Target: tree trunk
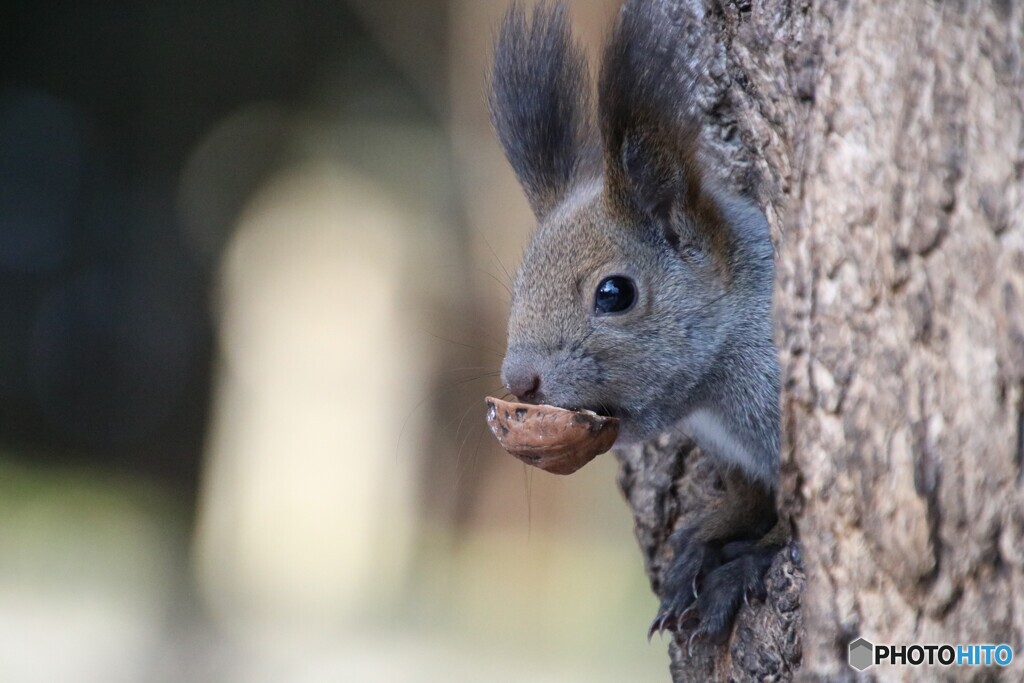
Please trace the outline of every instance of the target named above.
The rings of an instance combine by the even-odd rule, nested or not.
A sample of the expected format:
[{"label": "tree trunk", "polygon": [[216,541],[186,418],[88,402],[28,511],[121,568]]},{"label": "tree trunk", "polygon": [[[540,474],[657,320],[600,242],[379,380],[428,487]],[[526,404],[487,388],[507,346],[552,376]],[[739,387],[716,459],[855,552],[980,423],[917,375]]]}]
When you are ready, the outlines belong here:
[{"label": "tree trunk", "polygon": [[[1024,6],[1018,2],[843,2],[671,0],[664,8],[687,32],[688,54],[707,65],[697,113],[709,124],[704,141],[719,176],[758,198],[773,227],[777,250],[776,333],[784,369],[784,447],[780,509],[793,523],[795,538],[769,569],[769,599],[742,609],[729,643],[721,648],[697,641],[688,657],[685,633],[670,645],[674,681],[854,678],[847,661],[847,644],[861,635],[874,643],[1007,643],[1024,659],[1024,488],[1020,472],[1024,452]],[[637,534],[655,590],[670,553],[665,541],[688,514],[714,494],[712,467],[690,445],[668,438],[621,454],[621,485],[636,516]],[[877,666],[865,672],[883,679],[1021,679],[1024,666],[1017,661],[1006,669]]]}]

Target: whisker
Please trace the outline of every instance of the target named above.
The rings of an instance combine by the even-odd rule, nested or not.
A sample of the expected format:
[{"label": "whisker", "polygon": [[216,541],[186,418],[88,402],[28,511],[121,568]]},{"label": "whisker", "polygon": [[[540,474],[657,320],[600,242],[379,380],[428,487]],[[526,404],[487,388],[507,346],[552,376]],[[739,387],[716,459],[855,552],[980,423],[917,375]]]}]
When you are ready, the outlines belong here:
[{"label": "whisker", "polygon": [[[478,233],[483,240],[497,263],[506,276],[509,285],[513,285],[513,279],[493,248],[482,231],[478,231]],[[511,297],[511,292],[509,289],[509,293]]]},{"label": "whisker", "polygon": [[[461,477],[460,473],[462,460],[462,454],[465,444],[472,432],[473,431],[469,430],[463,440],[456,455],[455,470],[456,475],[453,485],[453,491],[457,490],[458,483]],[[463,413],[455,433],[454,437],[457,441],[463,423],[466,417],[472,409],[474,405],[470,405]]]},{"label": "whisker", "polygon": [[[484,434],[490,430],[482,427],[478,428],[478,434],[476,442],[473,451],[474,455],[471,461],[475,464],[479,458],[480,448]],[[457,473],[457,480],[459,475]]]},{"label": "whisker", "polygon": [[527,541],[530,540],[532,532],[532,485],[533,471],[523,462],[525,491],[526,497],[527,519]]},{"label": "whisker", "polygon": [[441,341],[447,342],[461,347],[490,354],[503,358],[504,354],[493,350],[481,347],[477,347],[436,335],[426,330],[421,329],[422,332]]},{"label": "whisker", "polygon": [[473,331],[488,338],[491,342],[496,342],[499,348],[504,348],[506,345],[506,340],[504,336],[498,337],[486,328],[484,325],[478,323],[473,326]]},{"label": "whisker", "polygon": [[[490,366],[468,366],[464,367],[454,368],[436,371],[440,374],[450,373],[473,370],[490,370]],[[487,375],[495,375],[500,374],[500,370],[488,371]]]},{"label": "whisker", "polygon": [[462,460],[462,453],[467,441],[472,434],[472,430],[468,431],[461,444],[457,452],[456,463],[455,465],[456,475],[453,480],[452,487],[453,497],[458,489],[463,474],[466,470],[460,467]]},{"label": "whisker", "polygon": [[429,392],[411,409],[403,421],[398,436],[395,447],[395,460],[398,460],[402,439],[409,422],[415,413],[429,400],[435,399],[443,393],[453,391],[461,386],[477,380],[492,378],[500,373],[492,372],[467,378],[463,378]]},{"label": "whisker", "polygon": [[434,270],[449,269],[457,268],[482,273],[495,280],[505,291],[508,295],[510,299],[501,299],[505,304],[509,304],[512,292],[508,284],[503,281],[494,274],[484,268],[477,266],[465,266],[462,264],[445,264],[432,267]]},{"label": "whisker", "polygon": [[493,274],[488,271],[481,268],[475,268],[473,269],[481,272],[485,274],[491,278],[496,282],[508,293],[509,299],[505,299],[504,301],[506,304],[510,304],[512,295],[512,291],[508,285],[503,282]]},{"label": "whisker", "polygon": [[[470,411],[478,404],[477,398],[474,398],[474,402],[463,412],[455,432],[454,438],[457,440],[463,424]],[[482,401],[479,402],[479,406],[482,412],[484,408]],[[446,429],[454,420],[454,419],[446,425]]]}]

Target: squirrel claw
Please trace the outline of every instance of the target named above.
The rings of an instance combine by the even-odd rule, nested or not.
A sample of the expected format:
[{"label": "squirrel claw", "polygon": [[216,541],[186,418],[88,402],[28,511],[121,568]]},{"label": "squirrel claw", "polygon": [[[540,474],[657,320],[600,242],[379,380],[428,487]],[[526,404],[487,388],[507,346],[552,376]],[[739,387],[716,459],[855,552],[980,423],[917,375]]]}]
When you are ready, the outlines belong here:
[{"label": "squirrel claw", "polygon": [[655,633],[662,634],[667,630],[673,632],[680,632],[689,621],[697,618],[697,612],[696,605],[691,605],[677,614],[671,609],[667,609],[659,613],[652,622],[648,630],[647,637],[649,643]]},{"label": "squirrel claw", "polygon": [[692,647],[695,639],[699,638],[703,633],[703,629],[696,629],[691,635],[688,640],[687,645],[687,654],[688,658],[692,658]]},{"label": "squirrel claw", "polygon": [[667,612],[663,612],[656,616],[651,624],[648,631],[647,638],[648,642],[650,642],[655,632],[663,634],[669,615]]},{"label": "squirrel claw", "polygon": [[697,613],[696,605],[691,605],[681,612],[675,620],[676,627],[675,631],[681,631],[684,625],[691,619],[696,617]]}]

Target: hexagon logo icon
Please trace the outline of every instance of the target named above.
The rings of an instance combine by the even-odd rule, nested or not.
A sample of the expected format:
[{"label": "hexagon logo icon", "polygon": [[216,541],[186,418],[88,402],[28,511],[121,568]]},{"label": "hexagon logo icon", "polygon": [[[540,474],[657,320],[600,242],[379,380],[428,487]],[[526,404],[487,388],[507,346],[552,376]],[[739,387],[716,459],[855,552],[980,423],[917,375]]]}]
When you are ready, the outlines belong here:
[{"label": "hexagon logo icon", "polygon": [[863,671],[873,665],[873,644],[863,638],[859,638],[849,644],[848,659],[849,665],[859,671]]}]

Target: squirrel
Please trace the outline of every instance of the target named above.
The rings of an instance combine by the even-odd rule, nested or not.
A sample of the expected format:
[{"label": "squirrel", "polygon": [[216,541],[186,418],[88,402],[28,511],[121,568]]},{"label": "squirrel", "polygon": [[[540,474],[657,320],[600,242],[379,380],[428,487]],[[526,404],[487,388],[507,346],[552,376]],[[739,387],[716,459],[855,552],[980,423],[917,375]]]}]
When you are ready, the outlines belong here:
[{"label": "squirrel", "polygon": [[765,597],[764,574],[784,540],[775,507],[780,445],[780,374],[772,320],[774,253],[767,221],[756,204],[715,184],[703,170],[699,146],[700,127],[689,114],[695,81],[678,66],[679,28],[658,19],[651,0],[626,0],[603,53],[594,108],[585,52],[573,38],[564,6],[541,4],[530,16],[516,3],[510,7],[498,33],[490,79],[490,110],[494,129],[538,222],[514,279],[501,381],[520,401],[592,411],[621,420],[617,447],[639,443],[671,429],[686,434],[719,465],[726,501],[672,534],[674,556],[659,585],[660,608],[648,634],[694,627],[691,637],[725,638],[743,601]]}]

